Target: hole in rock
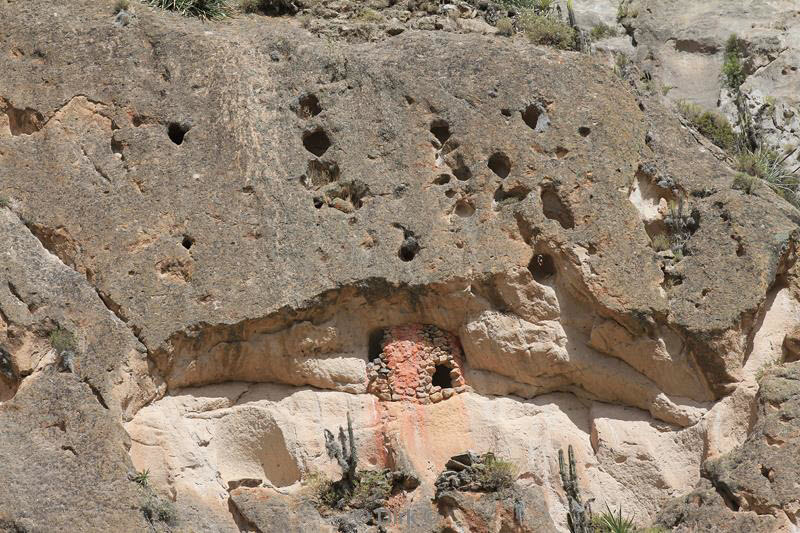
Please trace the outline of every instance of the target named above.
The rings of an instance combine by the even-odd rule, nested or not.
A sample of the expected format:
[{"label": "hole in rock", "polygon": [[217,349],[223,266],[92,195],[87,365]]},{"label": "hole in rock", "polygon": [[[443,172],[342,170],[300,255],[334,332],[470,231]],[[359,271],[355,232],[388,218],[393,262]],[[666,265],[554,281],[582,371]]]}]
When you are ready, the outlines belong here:
[{"label": "hole in rock", "polygon": [[455,176],[458,180],[465,181],[469,180],[472,176],[471,172],[469,168],[463,158],[462,154],[456,154],[455,159],[455,167],[452,169]]},{"label": "hole in rock", "polygon": [[526,125],[535,131],[540,133],[545,131],[549,125],[549,119],[540,105],[536,104],[529,104],[521,113],[522,118]]},{"label": "hole in rock", "polygon": [[512,110],[507,108],[503,108],[505,109],[501,109],[501,114],[506,117],[510,117],[512,114]]},{"label": "hole in rock", "polygon": [[193,245],[195,241],[195,239],[190,236],[186,235],[184,235],[182,241],[182,245],[185,249],[190,250]]},{"label": "hole in rock", "polygon": [[436,185],[444,185],[450,182],[451,178],[452,177],[448,174],[442,174],[432,182]]},{"label": "hole in rock", "polygon": [[546,218],[558,221],[562,228],[566,229],[570,229],[574,228],[574,219],[569,209],[563,203],[556,191],[551,186],[546,186],[542,188],[541,197],[543,212]]},{"label": "hole in rock", "polygon": [[413,260],[419,251],[420,248],[417,239],[411,236],[405,238],[399,250],[398,255],[401,260],[405,262],[409,262]]},{"label": "hole in rock", "polygon": [[507,191],[502,188],[502,186],[497,189],[494,195],[494,200],[498,207],[508,203],[523,201],[531,191],[526,187],[518,185]]},{"label": "hole in rock", "polygon": [[445,196],[449,198],[453,198],[456,194],[456,191],[452,189],[450,189],[445,192]]},{"label": "hole in rock", "polygon": [[[16,136],[21,134],[28,135],[38,131],[43,127],[45,120],[42,114],[32,108],[18,109],[8,104],[5,110],[9,123],[9,129],[12,135]],[[0,99],[0,107],[4,100]],[[2,113],[2,106],[0,110]]]},{"label": "hole in rock", "polygon": [[331,146],[331,142],[328,136],[323,129],[319,128],[305,132],[302,139],[305,148],[311,153],[320,158]]},{"label": "hole in rock", "polygon": [[302,118],[309,118],[317,115],[323,110],[316,95],[308,93],[301,95],[298,101],[297,115]]},{"label": "hole in rock", "polygon": [[337,163],[333,162],[326,162],[315,159],[308,162],[306,173],[301,177],[301,181],[306,188],[311,189],[317,189],[323,186],[338,180],[340,176],[340,170]]},{"label": "hole in rock", "polygon": [[322,197],[317,196],[313,198],[313,204],[316,209],[320,209],[324,206],[324,201]]},{"label": "hole in rock", "polygon": [[435,137],[442,145],[450,138],[451,134],[448,122],[442,119],[437,119],[432,122],[430,127],[430,131]]},{"label": "hole in rock", "polygon": [[472,216],[475,212],[475,207],[468,201],[460,201],[456,203],[455,210],[456,215],[466,218]]},{"label": "hole in rock", "polygon": [[432,386],[438,386],[444,389],[452,388],[452,383],[450,373],[450,368],[444,365],[436,365],[434,373],[432,379]]},{"label": "hole in rock", "polygon": [[374,361],[380,358],[383,350],[385,334],[385,330],[382,328],[373,331],[369,334],[368,345],[368,361]]},{"label": "hole in rock", "polygon": [[588,127],[583,126],[578,128],[579,133],[582,137],[586,137],[591,133],[591,129]]},{"label": "hole in rock", "polygon": [[529,264],[529,270],[536,281],[541,282],[546,280],[556,274],[556,269],[555,264],[551,256],[546,254],[538,254],[533,256],[533,257]]},{"label": "hole in rock", "polygon": [[504,179],[509,175],[511,168],[511,162],[507,155],[501,152],[496,152],[488,159],[488,167],[498,176],[502,179]]},{"label": "hole in rock", "polygon": [[564,148],[565,147],[558,146],[555,151],[555,152],[557,159],[562,159],[568,155],[569,151],[568,149]]},{"label": "hole in rock", "polygon": [[187,125],[174,122],[169,124],[167,129],[168,135],[170,139],[173,143],[177,145],[181,145],[184,140],[185,134],[189,131],[190,127]]}]

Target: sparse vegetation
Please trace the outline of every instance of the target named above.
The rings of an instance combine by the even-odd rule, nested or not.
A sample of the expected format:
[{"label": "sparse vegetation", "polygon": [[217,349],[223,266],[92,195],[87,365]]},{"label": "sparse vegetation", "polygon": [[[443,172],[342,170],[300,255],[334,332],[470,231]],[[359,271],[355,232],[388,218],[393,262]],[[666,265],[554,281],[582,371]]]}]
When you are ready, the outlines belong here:
[{"label": "sparse vegetation", "polygon": [[158,521],[171,525],[175,524],[177,520],[177,512],[173,503],[159,496],[149,488],[143,488],[143,494],[140,503],[140,509],[147,520],[151,523]]},{"label": "sparse vegetation", "polygon": [[149,483],[149,476],[150,474],[148,469],[146,469],[135,473],[131,478],[131,480],[143,487],[147,487]]},{"label": "sparse vegetation", "polygon": [[49,334],[49,341],[51,345],[60,356],[65,352],[70,351],[75,351],[77,343],[74,334],[68,330],[58,327]]},{"label": "sparse vegetation", "polygon": [[478,481],[485,490],[492,492],[497,492],[511,487],[515,481],[516,475],[516,469],[513,463],[497,458],[493,453],[486,453],[483,457],[483,462],[480,466],[478,477]]},{"label": "sparse vegetation", "polygon": [[0,196],[0,208],[3,208],[8,207],[10,202],[8,198],[4,196]]},{"label": "sparse vegetation", "polygon": [[596,533],[635,533],[639,530],[635,526],[633,519],[623,515],[621,507],[615,513],[610,507],[606,506],[606,511],[592,518],[592,524]]},{"label": "sparse vegetation", "polygon": [[691,123],[693,127],[719,147],[726,150],[731,150],[735,148],[737,144],[737,137],[727,119],[722,115],[713,111],[704,110],[698,105],[686,101],[682,101],[678,103],[678,111]]},{"label": "sparse vegetation", "polygon": [[732,186],[733,189],[740,190],[748,194],[753,194],[757,187],[759,179],[746,173],[738,172],[735,177]]},{"label": "sparse vegetation", "polygon": [[576,46],[576,33],[568,24],[561,20],[552,11],[547,14],[540,14],[535,10],[528,10],[523,13],[520,18],[520,25],[525,34],[531,42],[535,44],[551,46],[565,50],[573,50]]},{"label": "sparse vegetation", "polygon": [[638,17],[638,8],[632,5],[631,0],[622,0],[618,6],[617,15],[617,20],[621,21],[626,18],[634,18]]},{"label": "sparse vegetation", "polygon": [[504,17],[497,20],[496,27],[498,31],[498,34],[505,36],[512,36],[514,29],[512,20],[508,17]]},{"label": "sparse vegetation", "polygon": [[120,12],[121,11],[126,11],[130,9],[130,0],[116,0],[114,6],[114,14],[116,14]]},{"label": "sparse vegetation", "polygon": [[671,247],[671,243],[668,235],[661,233],[652,237],[651,244],[654,250],[658,252],[669,250]]},{"label": "sparse vegetation", "polygon": [[387,475],[388,471],[383,470],[379,471],[360,471],[358,474],[358,480],[350,498],[349,505],[356,508],[368,508],[377,507],[390,496],[392,489],[392,483]]},{"label": "sparse vegetation", "polygon": [[228,0],[147,0],[149,5],[167,10],[176,11],[182,15],[187,16],[192,16],[204,19],[219,19],[227,17],[230,11]]},{"label": "sparse vegetation", "polygon": [[744,83],[746,76],[742,59],[744,51],[744,42],[738,38],[734,33],[728,39],[726,43],[722,72],[726,86],[732,90],[738,91],[740,86]]},{"label": "sparse vegetation", "polygon": [[565,463],[563,449],[558,451],[559,469],[563,488],[567,496],[568,502],[567,514],[568,524],[571,532],[576,533],[591,533],[592,529],[591,520],[591,511],[584,507],[580,493],[580,488],[578,482],[576,463],[572,446],[568,445],[568,461]]},{"label": "sparse vegetation", "polygon": [[367,7],[362,7],[357,13],[353,19],[359,22],[370,23],[379,23],[385,21],[385,19],[383,15],[374,9]]},{"label": "sparse vegetation", "polygon": [[613,27],[607,24],[600,22],[593,27],[590,32],[590,36],[592,41],[598,41],[603,39],[612,37],[616,37],[618,34],[617,30]]},{"label": "sparse vegetation", "polygon": [[[780,155],[764,146],[760,146],[755,150],[743,150],[738,154],[737,161],[738,170],[745,174],[762,180],[778,194],[795,206],[800,207],[800,166],[794,169],[787,168],[784,164],[789,154]],[[752,184],[748,189],[742,188],[745,179],[738,176],[734,181],[734,187],[752,193]]]}]

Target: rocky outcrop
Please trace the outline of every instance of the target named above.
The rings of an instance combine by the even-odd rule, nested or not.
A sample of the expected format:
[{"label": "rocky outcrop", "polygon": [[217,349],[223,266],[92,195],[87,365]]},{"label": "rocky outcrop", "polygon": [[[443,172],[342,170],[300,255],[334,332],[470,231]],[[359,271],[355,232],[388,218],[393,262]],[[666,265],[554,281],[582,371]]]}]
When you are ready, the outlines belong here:
[{"label": "rocky outcrop", "polygon": [[660,518],[663,523],[680,531],[690,531],[724,522],[739,524],[739,529],[746,528],[751,531],[792,531],[796,529],[800,500],[796,485],[799,474],[797,462],[789,459],[800,453],[800,413],[798,409],[800,398],[800,365],[796,362],[770,370],[763,378],[757,398],[758,406],[757,421],[744,443],[729,453],[703,464],[704,479],[695,491],[681,501],[671,505]]},{"label": "rocky outcrop", "polygon": [[[314,475],[342,475],[326,451],[323,429],[340,426],[350,412],[361,469],[410,472],[421,484],[386,506],[442,530],[565,531],[565,501],[556,461],[558,449],[573,446],[585,496],[651,522],[667,503],[694,490],[677,526],[694,513],[712,525],[728,519],[796,524],[796,502],[782,481],[780,458],[794,454],[787,428],[770,429],[766,399],[758,419],[752,411],[763,366],[791,360],[800,319],[796,259],[797,211],[765,188],[749,195],[731,188],[735,174],[716,150],[689,131],[657,95],[638,92],[593,56],[534,47],[525,41],[464,30],[435,31],[438,18],[492,21],[492,6],[455,4],[459,17],[437,12],[429,30],[416,3],[402,32],[377,26],[381,39],[347,37],[350,13],[343,11],[325,23],[326,1],[298,17],[238,16],[225,23],[204,22],[135,3],[126,24],[115,23],[110,1],[32,2],[0,4],[0,169],[0,428],[0,524],[32,530],[133,531],[154,528],[209,532],[340,528],[329,515],[305,513],[304,486]],[[451,457],[467,449],[506,458],[519,469],[513,496],[454,490],[434,501],[437,478]],[[148,488],[175,506],[179,525],[168,525],[144,511],[135,473],[147,472]],[[761,486],[725,458],[769,467]],[[788,445],[756,446],[761,434],[783,439]],[[358,531],[378,527],[375,514],[355,524]],[[762,382],[760,399],[777,396],[769,378]],[[671,239],[676,251],[657,251],[657,239]],[[314,36],[329,33],[343,39],[332,46]],[[736,500],[739,511],[716,505]]]}]

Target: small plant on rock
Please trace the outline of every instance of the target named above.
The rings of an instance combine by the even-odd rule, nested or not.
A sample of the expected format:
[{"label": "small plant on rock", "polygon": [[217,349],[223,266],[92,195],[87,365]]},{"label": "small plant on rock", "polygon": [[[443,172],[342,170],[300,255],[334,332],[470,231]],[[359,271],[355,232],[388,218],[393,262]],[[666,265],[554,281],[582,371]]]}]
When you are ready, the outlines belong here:
[{"label": "small plant on rock", "polygon": [[228,4],[228,0],[147,0],[149,5],[162,9],[176,11],[182,15],[187,16],[192,16],[204,19],[220,19],[228,16],[230,9]]},{"label": "small plant on rock", "polygon": [[177,512],[172,502],[160,497],[147,487],[140,503],[140,509],[146,518],[151,524],[157,521],[172,525],[177,521]]},{"label": "small plant on rock", "polygon": [[74,352],[77,345],[74,334],[68,330],[58,327],[49,334],[49,341],[51,345],[59,355],[63,355],[64,353],[69,351]]},{"label": "small plant on rock", "polygon": [[733,189],[742,191],[749,195],[754,193],[758,185],[758,178],[743,172],[736,173],[736,175],[732,184]]},{"label": "small plant on rock", "polygon": [[128,11],[130,8],[130,0],[116,0],[114,6],[114,14],[116,14],[120,12],[121,11]]},{"label": "small plant on rock", "polygon": [[131,480],[143,487],[147,487],[149,483],[149,469],[146,469],[135,473],[131,478]]},{"label": "small plant on rock", "polygon": [[636,528],[632,518],[623,515],[621,507],[615,513],[607,504],[606,511],[592,518],[592,524],[596,533],[637,533],[638,529]]},{"label": "small plant on rock", "polygon": [[725,150],[730,150],[736,147],[738,140],[736,135],[727,119],[722,115],[716,112],[703,110],[700,106],[686,101],[682,101],[678,103],[678,110],[691,124],[695,129],[710,140],[719,147]]},{"label": "small plant on rock", "polygon": [[510,488],[514,483],[516,476],[516,469],[513,463],[497,458],[493,453],[489,452],[483,456],[483,462],[478,471],[478,481],[486,491],[495,492]]},{"label": "small plant on rock", "polygon": [[722,72],[725,84],[728,88],[734,91],[738,91],[740,87],[745,81],[746,75],[742,58],[744,54],[744,42],[738,38],[735,34],[731,34],[726,43]]},{"label": "small plant on rock", "polygon": [[9,206],[10,202],[8,198],[4,196],[0,196],[0,208],[4,208]]},{"label": "small plant on rock", "polygon": [[612,37],[616,37],[618,34],[617,30],[613,27],[603,22],[600,22],[593,27],[590,32],[590,37],[592,41],[598,41],[603,39]]},{"label": "small plant on rock", "polygon": [[539,14],[534,10],[526,10],[520,18],[520,25],[528,39],[534,44],[545,45],[565,50],[574,50],[576,47],[576,34],[575,30],[553,13],[545,15]]},{"label": "small plant on rock", "polygon": [[514,33],[513,21],[508,17],[503,17],[498,20],[496,24],[496,28],[499,34],[505,36],[510,36]]},{"label": "small plant on rock", "polygon": [[[790,154],[781,155],[761,145],[757,150],[742,150],[737,157],[738,170],[745,174],[762,180],[779,195],[797,207],[800,207],[800,166],[794,169],[788,168],[784,164]],[[744,178],[734,180],[734,188],[740,188],[748,193],[752,193],[753,185],[746,189],[742,187]]]}]

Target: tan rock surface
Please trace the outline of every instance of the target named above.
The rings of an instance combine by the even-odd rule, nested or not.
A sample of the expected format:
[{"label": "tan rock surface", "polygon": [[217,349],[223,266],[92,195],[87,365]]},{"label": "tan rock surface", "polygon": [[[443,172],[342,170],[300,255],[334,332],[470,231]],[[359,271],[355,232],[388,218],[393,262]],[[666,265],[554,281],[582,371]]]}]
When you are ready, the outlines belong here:
[{"label": "tan rock surface", "polygon": [[[764,188],[751,196],[730,188],[734,173],[654,95],[638,94],[593,56],[534,47],[523,39],[484,35],[498,10],[459,4],[456,18],[443,6],[372,6],[395,12],[396,23],[359,23],[321,3],[306,28],[291,17],[240,16],[226,22],[204,22],[135,3],[129,25],[115,25],[110,2],[0,2],[0,429],[0,526],[40,531],[111,531],[290,531],[335,523],[306,509],[302,484],[313,472],[341,475],[326,449],[323,430],[337,430],[351,413],[361,469],[401,469],[419,478],[421,486],[389,502],[429,517],[429,526],[475,532],[513,527],[514,502],[492,494],[456,494],[443,509],[431,502],[434,481],[450,458],[467,450],[494,453],[516,464],[526,531],[566,531],[566,501],[558,472],[557,451],[572,445],[578,458],[581,488],[600,507],[621,505],[644,523],[681,493],[700,524],[790,528],[798,519],[791,486],[727,464],[741,455],[748,466],[792,456],[791,428],[768,411],[775,401],[789,414],[796,385],[782,365],[758,386],[766,364],[792,360],[800,291],[795,268],[798,212]],[[376,335],[388,328],[431,325],[463,348],[454,384],[405,388],[387,400],[367,391]],[[693,225],[681,258],[653,250],[671,200],[682,200]],[[177,509],[177,523],[148,519],[133,472],[148,472],[147,485]],[[725,485],[742,510],[731,510],[717,491]],[[775,451],[762,442],[777,435],[783,442]],[[365,515],[354,531],[375,531]],[[64,347],[53,332],[75,337]]]}]

